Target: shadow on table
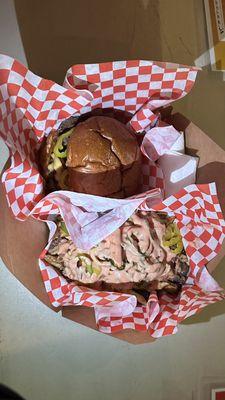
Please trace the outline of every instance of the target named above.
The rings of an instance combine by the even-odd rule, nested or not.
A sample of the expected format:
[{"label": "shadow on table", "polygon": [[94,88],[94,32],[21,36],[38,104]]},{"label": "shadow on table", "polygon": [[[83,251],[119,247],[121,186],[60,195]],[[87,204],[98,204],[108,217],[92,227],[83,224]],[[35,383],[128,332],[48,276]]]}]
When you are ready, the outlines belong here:
[{"label": "shadow on table", "polygon": [[197,177],[198,179],[198,183],[208,183],[215,182],[216,184],[217,192],[220,203],[224,216],[225,216],[225,162],[215,161],[214,162],[210,162],[203,166],[198,169]]},{"label": "shadow on table", "polygon": [[26,400],[23,398],[15,392],[9,388],[4,385],[0,384],[0,399],[5,400]]}]

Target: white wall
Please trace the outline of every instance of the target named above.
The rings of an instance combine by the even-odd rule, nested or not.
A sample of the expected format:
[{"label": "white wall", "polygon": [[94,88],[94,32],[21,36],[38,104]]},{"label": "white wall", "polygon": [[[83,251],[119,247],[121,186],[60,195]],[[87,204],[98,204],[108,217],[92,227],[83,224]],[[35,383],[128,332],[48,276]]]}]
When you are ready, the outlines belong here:
[{"label": "white wall", "polygon": [[[0,53],[9,55],[10,56],[16,58],[26,65],[27,64],[25,55],[21,39],[16,17],[13,0],[0,0]],[[0,172],[8,157],[8,150],[0,137]]]},{"label": "white wall", "polygon": [[0,38],[0,53],[3,53],[18,59],[23,63],[26,64],[26,58],[23,47],[20,35],[15,12],[13,0],[0,0],[0,33],[1,31]]}]

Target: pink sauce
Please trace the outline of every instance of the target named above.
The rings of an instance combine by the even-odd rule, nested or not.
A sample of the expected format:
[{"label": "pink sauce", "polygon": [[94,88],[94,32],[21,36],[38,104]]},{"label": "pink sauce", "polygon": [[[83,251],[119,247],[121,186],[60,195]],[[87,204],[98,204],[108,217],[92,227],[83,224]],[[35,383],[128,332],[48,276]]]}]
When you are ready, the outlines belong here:
[{"label": "pink sauce", "polygon": [[[144,281],[148,282],[159,279],[166,279],[171,273],[171,268],[169,263],[175,256],[169,248],[163,247],[162,242],[166,227],[164,223],[157,219],[152,217],[150,213],[143,213],[139,212],[132,215],[122,226],[93,248],[89,252],[85,252],[77,248],[70,240],[70,252],[64,253],[66,249],[65,243],[59,244],[59,254],[64,254],[63,260],[66,270],[67,276],[71,279],[82,281],[84,283],[91,283],[100,280],[111,283],[136,282]],[[88,272],[87,265],[91,264],[93,269],[92,273]],[[79,255],[83,253],[87,255],[81,259]]]}]

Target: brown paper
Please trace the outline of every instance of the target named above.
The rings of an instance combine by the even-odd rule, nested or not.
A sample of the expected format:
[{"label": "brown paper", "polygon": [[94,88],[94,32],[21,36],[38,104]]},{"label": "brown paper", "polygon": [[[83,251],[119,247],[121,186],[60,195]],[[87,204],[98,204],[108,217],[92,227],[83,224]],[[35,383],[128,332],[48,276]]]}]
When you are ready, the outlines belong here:
[{"label": "brown paper", "polygon": [[3,185],[0,183],[0,239],[0,255],[3,261],[11,273],[28,289],[42,302],[55,311],[60,310],[53,307],[50,302],[43,283],[38,263],[38,257],[46,244],[48,236],[48,231],[45,223],[42,223],[30,218],[26,221],[22,222],[15,219],[7,203]]},{"label": "brown paper", "polygon": [[[1,239],[0,244],[0,254],[7,267],[24,286],[28,289],[41,301],[49,307],[59,312],[59,310],[52,307],[45,291],[38,265],[38,257],[47,242],[48,232],[46,224],[30,218],[26,221],[22,222],[15,220],[7,204],[2,184],[0,186],[0,235]],[[173,123],[176,129],[185,131],[186,147],[186,152],[192,155],[196,155],[200,157],[199,167],[197,175],[197,183],[208,183],[214,181],[216,182],[220,204],[225,215],[225,189],[224,185],[225,167],[225,152],[202,131],[180,114],[174,114],[168,122]],[[97,330],[93,309],[79,306],[74,307],[70,306],[62,308],[62,316],[90,328]],[[117,338],[135,344],[150,342],[155,341],[148,333],[128,330],[111,335]],[[225,254],[225,242],[218,256],[206,266],[211,273],[216,267]]]}]

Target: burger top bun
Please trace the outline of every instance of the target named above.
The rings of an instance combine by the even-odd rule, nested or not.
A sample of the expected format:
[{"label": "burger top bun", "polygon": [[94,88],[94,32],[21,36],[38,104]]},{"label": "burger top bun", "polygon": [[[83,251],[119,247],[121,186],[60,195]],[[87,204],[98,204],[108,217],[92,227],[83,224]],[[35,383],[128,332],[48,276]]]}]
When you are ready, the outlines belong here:
[{"label": "burger top bun", "polygon": [[139,157],[139,150],[135,136],[128,130],[124,124],[110,117],[96,116],[97,117],[92,117],[76,126],[68,142],[67,167],[76,169],[83,172],[91,172],[95,173],[105,171],[119,167],[123,169],[129,168],[134,161]]},{"label": "burger top bun", "polygon": [[123,124],[117,120],[109,117],[99,116],[94,116],[78,124],[74,129],[68,141],[67,150],[67,160],[66,164],[69,175],[69,189],[74,191],[110,197],[126,197],[136,193],[140,179],[140,150],[135,135]]}]

